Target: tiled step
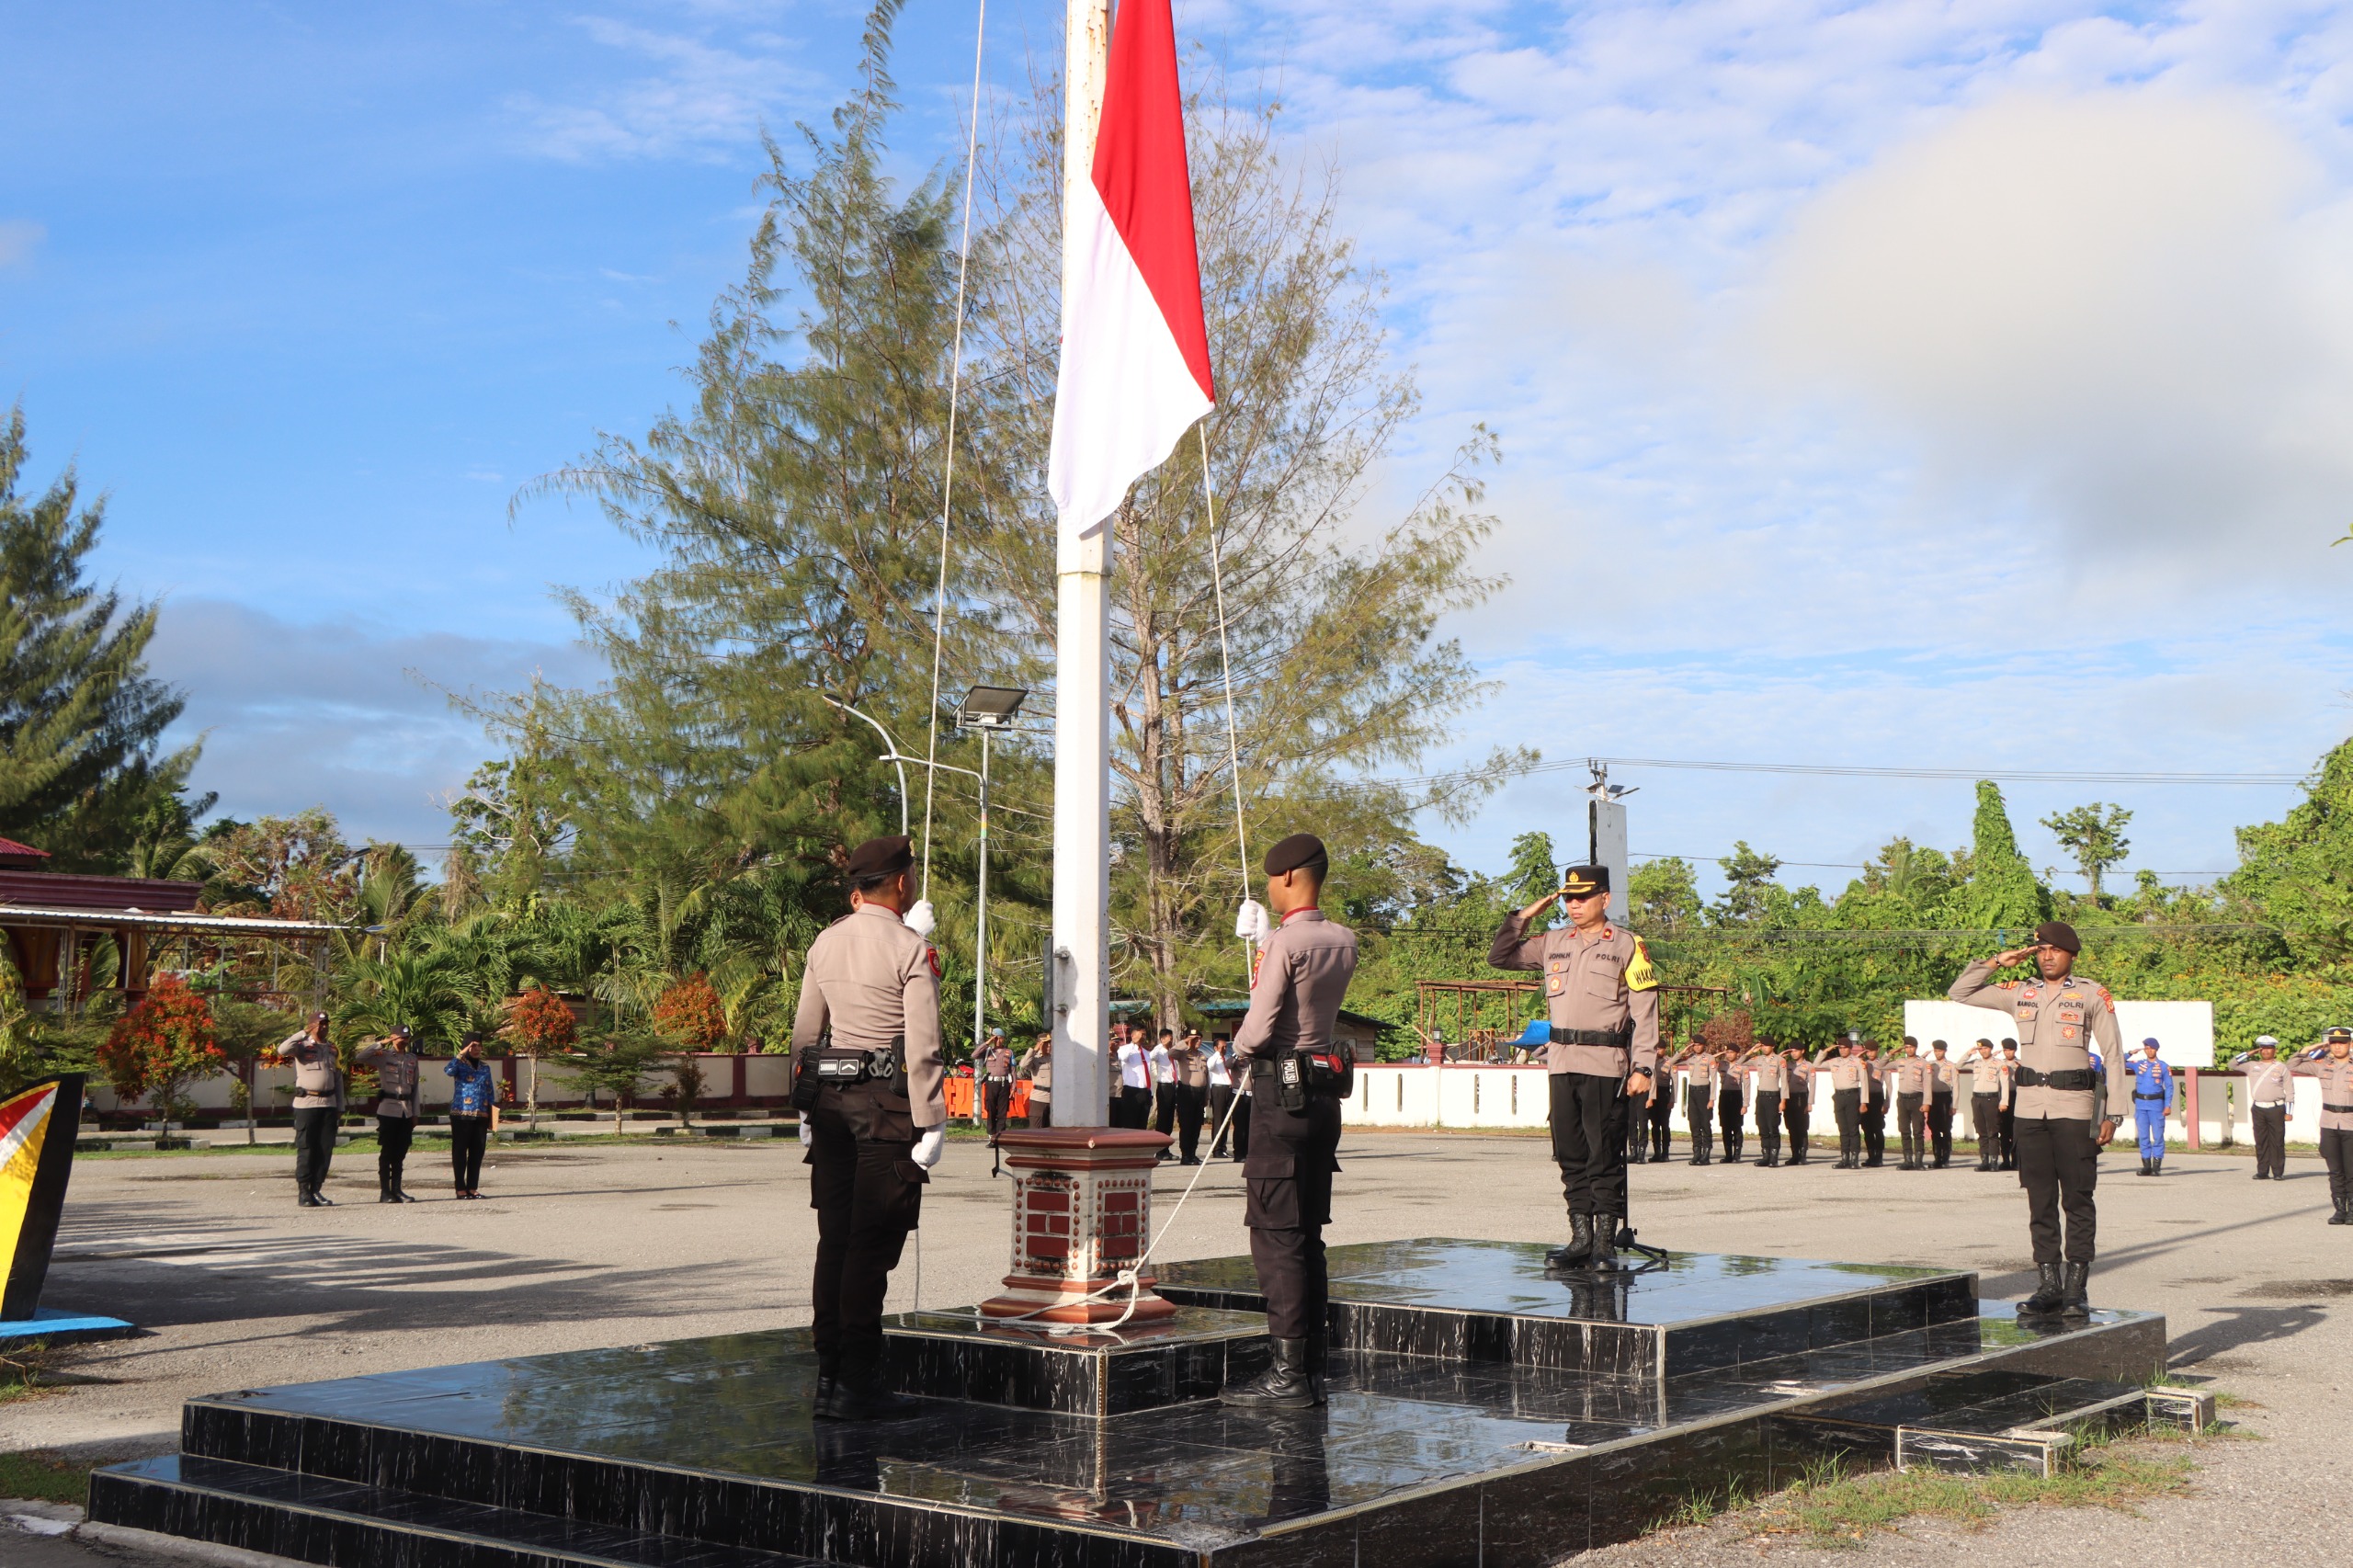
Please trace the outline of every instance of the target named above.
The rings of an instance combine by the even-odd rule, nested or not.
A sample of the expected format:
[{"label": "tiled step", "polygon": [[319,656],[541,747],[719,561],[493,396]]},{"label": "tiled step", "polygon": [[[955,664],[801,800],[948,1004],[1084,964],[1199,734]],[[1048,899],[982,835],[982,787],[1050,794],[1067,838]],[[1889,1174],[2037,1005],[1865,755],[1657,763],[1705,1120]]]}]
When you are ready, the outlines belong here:
[{"label": "tiled step", "polygon": [[222,1460],[168,1456],[98,1471],[93,1476],[93,1514],[116,1524],[316,1563],[414,1563],[419,1568],[829,1568],[816,1559],[593,1526],[548,1515],[505,1509]]},{"label": "tiled step", "polygon": [[1831,1447],[1886,1459],[1901,1468],[1927,1467],[1958,1472],[2011,1471],[2048,1477],[2064,1464],[2068,1449],[2082,1437],[2171,1418],[2171,1412],[2154,1407],[2149,1391],[2135,1385],[2093,1379],[2057,1377],[1998,1368],[1933,1376],[1920,1385],[1892,1395],[1831,1404],[1784,1418],[1789,1429],[1808,1433]]}]

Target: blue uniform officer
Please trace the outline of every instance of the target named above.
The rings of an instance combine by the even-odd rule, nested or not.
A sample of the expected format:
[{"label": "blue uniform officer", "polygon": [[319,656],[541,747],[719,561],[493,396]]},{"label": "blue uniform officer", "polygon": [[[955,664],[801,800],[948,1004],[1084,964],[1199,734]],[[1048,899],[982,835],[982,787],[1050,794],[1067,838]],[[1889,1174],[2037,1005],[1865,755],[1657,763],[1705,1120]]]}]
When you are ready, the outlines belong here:
[{"label": "blue uniform officer", "polygon": [[2143,1056],[2129,1061],[2136,1130],[2142,1161],[2141,1176],[2159,1176],[2165,1148],[2166,1116],[2173,1098],[2174,1076],[2170,1066],[2159,1059],[2159,1041],[2153,1037],[2143,1040]]}]

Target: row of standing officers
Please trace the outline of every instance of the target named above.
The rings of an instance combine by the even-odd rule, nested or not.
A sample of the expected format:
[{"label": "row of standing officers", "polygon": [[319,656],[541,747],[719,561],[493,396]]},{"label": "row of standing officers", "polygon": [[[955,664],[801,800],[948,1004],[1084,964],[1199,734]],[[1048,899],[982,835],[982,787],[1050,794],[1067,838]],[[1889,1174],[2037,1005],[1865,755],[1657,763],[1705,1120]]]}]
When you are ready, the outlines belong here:
[{"label": "row of standing officers", "polygon": [[[913,901],[909,841],[896,836],[863,844],[847,858],[854,909],[811,945],[792,1036],[796,1090],[820,1231],[813,1294],[820,1417],[856,1420],[896,1413],[902,1403],[881,1378],[882,1299],[945,1137],[936,956],[899,915]],[[1234,1035],[1235,1071],[1247,1073],[1256,1121],[1244,1171],[1250,1249],[1268,1312],[1268,1367],[1258,1379],[1224,1392],[1229,1403],[1281,1410],[1322,1403],[1329,1296],[1322,1229],[1330,1222],[1341,1113],[1353,1062],[1332,1030],[1358,960],[1356,935],[1318,907],[1329,858],[1319,838],[1302,833],[1278,842],[1263,861],[1271,929],[1259,949],[1245,1017]],[[1661,1062],[1657,971],[1642,940],[1608,920],[1608,869],[1584,865],[1567,869],[1561,889],[1506,916],[1489,953],[1497,968],[1540,972],[1547,1016],[1552,1153],[1560,1174],[1570,1235],[1546,1260],[1563,1272],[1614,1274],[1630,1246],[1628,1162],[1639,1108],[1653,1128],[1676,1060]],[[2018,1308],[2022,1316],[2083,1316],[2096,1246],[2097,1152],[2115,1133],[2103,1063],[2122,1061],[2111,995],[2074,971],[2082,944],[2072,927],[2055,921],[2039,927],[2034,942],[1971,963],[1949,989],[1950,1000],[2005,1014],[2016,1030],[1977,1126],[1984,1151],[1992,1111],[2026,1196],[2039,1288]],[[1817,1066],[1827,1072],[1841,1131],[1841,1165],[1868,1163],[1862,1134],[1874,1085],[1895,1102],[1907,1165],[1942,1157],[1938,1091],[1957,1082],[1941,1054],[1874,1066],[1852,1040],[1809,1063],[1793,1052],[1762,1051],[1736,1064],[1768,1130]],[[2343,1224],[2353,1187],[2353,1030],[2332,1030],[2326,1058],[2290,1069],[2323,1080],[2324,1145]],[[1528,927],[1557,901],[1566,922],[1533,935]],[[2001,970],[2031,960],[2030,979],[1997,981]],[[1697,1104],[1690,1122],[1704,1130],[1709,1105]],[[1803,1115],[1791,1123],[1802,1162]],[[1765,1164],[1779,1157],[1768,1131]]]}]

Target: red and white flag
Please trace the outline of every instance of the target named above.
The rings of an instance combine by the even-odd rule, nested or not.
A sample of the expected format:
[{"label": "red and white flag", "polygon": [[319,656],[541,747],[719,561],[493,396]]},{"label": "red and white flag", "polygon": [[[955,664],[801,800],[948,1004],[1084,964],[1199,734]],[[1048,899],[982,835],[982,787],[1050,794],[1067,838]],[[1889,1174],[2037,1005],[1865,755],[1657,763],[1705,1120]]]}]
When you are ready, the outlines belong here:
[{"label": "red and white flag", "polygon": [[1215,404],[1202,306],[1170,0],[1126,0],[1118,6],[1091,180],[1074,196],[1065,228],[1061,358],[1048,478],[1065,545],[1091,534],[1121,501],[1132,482],[1165,460],[1179,437]]}]

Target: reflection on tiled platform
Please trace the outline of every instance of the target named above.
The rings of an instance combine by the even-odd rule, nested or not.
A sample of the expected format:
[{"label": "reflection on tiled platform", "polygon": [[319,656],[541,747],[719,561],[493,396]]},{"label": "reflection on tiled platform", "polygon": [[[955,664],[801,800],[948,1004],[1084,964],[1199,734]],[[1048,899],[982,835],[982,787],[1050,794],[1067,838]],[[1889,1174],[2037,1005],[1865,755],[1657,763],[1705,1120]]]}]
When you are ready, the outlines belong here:
[{"label": "reflection on tiled platform", "polygon": [[[1909,1433],[1977,1433],[1997,1448],[2037,1417],[2064,1418],[2109,1396],[2097,1381],[2138,1381],[2163,1358],[2163,1320],[2112,1312],[2074,1331],[2021,1328],[2006,1309],[1948,1315],[1940,1272],[1790,1264],[1777,1291],[1772,1260],[1683,1259],[1665,1278],[1613,1290],[1608,1316],[1582,1319],[1528,1282],[1497,1283],[1505,1321],[1599,1324],[1661,1336],[1717,1325],[1740,1353],[1657,1373],[1347,1347],[1332,1358],[1328,1409],[1288,1416],[1235,1412],[1191,1392],[1210,1386],[1209,1360],[1256,1354],[1262,1320],[1195,1304],[1163,1330],[1037,1344],[1022,1330],[918,1318],[893,1324],[892,1355],[935,1393],[912,1418],[866,1426],[812,1422],[813,1359],[805,1331],[782,1331],[498,1361],[215,1396],[186,1407],[182,1455],[101,1471],[93,1481],[93,1517],[341,1565],[669,1564],[1035,1564],[1044,1568],[1233,1568],[1267,1563],[1545,1563],[1644,1528],[1695,1487],[1780,1483],[1826,1451],[1890,1458]],[[1867,1300],[1920,1291],[1918,1315],[1848,1318],[1860,1334],[1779,1345],[1739,1328],[1744,1318],[1836,1303],[1841,1281],[1859,1281]],[[1412,1243],[1392,1290],[1439,1289],[1440,1301],[1384,1302],[1351,1256],[1348,1303],[1461,1319],[1472,1306],[1431,1278],[1434,1244]],[[1500,1267],[1492,1244],[1463,1244],[1465,1272]],[[1233,1279],[1221,1260],[1180,1268]]]},{"label": "reflection on tiled platform", "polygon": [[[1424,1239],[1339,1246],[1329,1249],[1335,1342],[1359,1348],[1621,1374],[1663,1376],[1752,1361],[1975,1316],[1976,1279],[1966,1271],[1706,1254],[1673,1254],[1666,1262],[1608,1277],[1547,1271],[1542,1244]],[[1249,1258],[1171,1263],[1161,1267],[1160,1293],[1176,1301],[1256,1312],[1265,1307]]]},{"label": "reflection on tiled platform", "polygon": [[961,1399],[1091,1416],[1119,1415],[1214,1397],[1230,1381],[1246,1381],[1265,1369],[1267,1353],[1264,1313],[1180,1306],[1172,1316],[1121,1327],[1056,1325],[981,1317],[972,1312],[901,1314],[886,1320],[890,1373],[894,1386],[909,1394],[955,1389]]}]

